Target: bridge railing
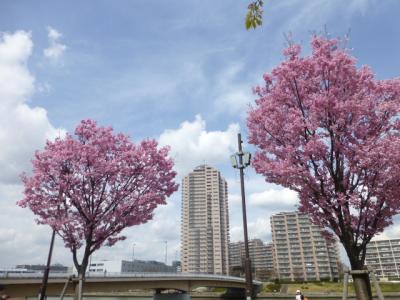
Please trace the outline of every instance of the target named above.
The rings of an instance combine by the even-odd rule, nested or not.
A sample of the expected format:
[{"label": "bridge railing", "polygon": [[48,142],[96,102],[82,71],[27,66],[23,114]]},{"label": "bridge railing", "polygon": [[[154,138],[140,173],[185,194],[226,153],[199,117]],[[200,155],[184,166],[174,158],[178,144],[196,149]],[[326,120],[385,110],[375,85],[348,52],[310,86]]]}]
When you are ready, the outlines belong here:
[{"label": "bridge railing", "polygon": [[[89,272],[86,274],[86,278],[161,278],[180,278],[184,279],[191,278],[199,279],[222,280],[226,280],[239,282],[243,282],[246,280],[243,278],[223,275],[219,275],[198,273],[182,273],[178,272],[174,273],[154,272],[123,272],[125,273],[117,272]],[[43,273],[39,272],[31,273],[20,273],[9,271],[11,272],[0,272],[0,278],[43,278]],[[72,275],[78,275],[75,273],[50,273],[48,278],[66,278]]]}]

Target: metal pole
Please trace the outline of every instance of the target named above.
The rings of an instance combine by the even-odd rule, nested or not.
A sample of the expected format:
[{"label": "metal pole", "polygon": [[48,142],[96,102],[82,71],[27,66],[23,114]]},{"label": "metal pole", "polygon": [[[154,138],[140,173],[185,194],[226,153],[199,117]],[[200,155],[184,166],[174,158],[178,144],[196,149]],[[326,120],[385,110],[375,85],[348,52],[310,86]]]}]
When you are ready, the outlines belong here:
[{"label": "metal pole", "polygon": [[134,253],[134,251],[135,243],[133,243],[132,248],[132,262],[134,262],[135,251]]},{"label": "metal pole", "polygon": [[92,253],[89,257],[89,264],[87,268],[87,273],[86,271],[88,278],[90,276],[91,268],[92,262],[91,264],[92,258]]},{"label": "metal pole", "polygon": [[165,265],[167,265],[167,251],[168,245],[167,247],[168,241],[165,241]]},{"label": "metal pole", "polygon": [[346,267],[344,270],[343,288],[343,293],[342,300],[347,300],[348,298],[348,287],[349,275],[349,271]]},{"label": "metal pole", "polygon": [[63,300],[68,286],[71,281],[72,281],[72,276],[74,275],[70,275],[65,283],[65,284],[62,291],[60,296],[60,300]]},{"label": "metal pole", "polygon": [[244,176],[244,172],[242,144],[241,135],[242,134],[238,133],[238,147],[239,165],[241,188],[242,205],[243,221],[244,238],[245,250],[245,263],[246,285],[246,299],[253,299],[253,291],[252,278],[251,265],[251,261],[249,253],[248,237],[247,226],[247,219],[246,208],[245,197]]},{"label": "metal pole", "polygon": [[379,300],[384,300],[384,297],[381,290],[374,271],[372,268],[373,267],[368,267],[368,271],[369,271],[373,280],[374,285],[376,290],[377,295]]},{"label": "metal pole", "polygon": [[49,274],[50,268],[51,260],[53,249],[55,237],[55,230],[53,230],[51,240],[50,247],[48,255],[47,264],[45,269],[44,272],[41,290],[40,291],[40,300],[42,300],[46,299],[46,292]]}]

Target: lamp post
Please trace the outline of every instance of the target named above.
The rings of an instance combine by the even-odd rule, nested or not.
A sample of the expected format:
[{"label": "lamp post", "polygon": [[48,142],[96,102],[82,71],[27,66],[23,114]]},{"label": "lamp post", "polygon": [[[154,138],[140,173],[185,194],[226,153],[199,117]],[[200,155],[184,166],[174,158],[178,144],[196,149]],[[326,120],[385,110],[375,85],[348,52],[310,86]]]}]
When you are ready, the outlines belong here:
[{"label": "lamp post", "polygon": [[134,264],[135,258],[135,245],[137,244],[133,243],[132,244],[132,259],[131,272],[135,272],[135,262]]},{"label": "lamp post", "polygon": [[49,273],[51,264],[51,261],[54,244],[55,234],[56,232],[53,228],[50,246],[46,267],[44,271],[41,289],[40,292],[40,300],[45,300],[46,298],[46,293],[48,282]]},{"label": "lamp post", "polygon": [[168,250],[168,241],[164,241],[165,245],[165,265],[167,265],[167,261],[168,257],[167,252],[168,254],[167,248]]},{"label": "lamp post", "polygon": [[242,204],[243,222],[244,239],[245,251],[245,265],[246,287],[246,300],[253,300],[252,272],[251,271],[251,261],[249,253],[249,248],[247,227],[247,223],[246,208],[245,198],[244,175],[244,168],[250,165],[251,155],[249,152],[242,152],[242,142],[241,135],[242,134],[238,133],[238,152],[231,156],[231,162],[233,167],[239,169],[240,173],[241,191]]},{"label": "lamp post", "polygon": [[[48,283],[48,279],[51,265],[51,262],[54,245],[56,231],[53,227],[48,257],[45,270],[44,270],[42,283],[40,291],[40,295],[39,300],[44,300],[48,297],[46,297],[46,292]],[[63,190],[59,190],[58,199],[59,200],[60,200],[63,194]],[[58,206],[57,208],[58,212],[60,210],[60,206]],[[62,171],[65,172],[65,170]]]}]

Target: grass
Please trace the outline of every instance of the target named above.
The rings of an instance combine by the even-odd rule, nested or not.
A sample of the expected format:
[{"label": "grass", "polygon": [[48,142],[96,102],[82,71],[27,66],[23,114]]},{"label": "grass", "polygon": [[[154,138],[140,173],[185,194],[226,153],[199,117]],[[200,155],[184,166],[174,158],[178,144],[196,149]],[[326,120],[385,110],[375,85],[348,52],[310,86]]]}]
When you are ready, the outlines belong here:
[{"label": "grass", "polygon": [[[297,289],[302,290],[305,295],[312,293],[318,293],[341,294],[343,291],[343,282],[311,282],[307,283],[284,283],[288,288],[286,293],[294,295]],[[383,293],[393,293],[397,292],[400,293],[400,283],[396,283],[380,282],[379,285]],[[276,283],[265,283],[263,287],[263,292],[270,293],[276,291],[280,291],[282,284]],[[353,283],[349,281],[349,294],[354,294],[354,290]],[[375,289],[372,282],[371,282],[373,294],[375,291]]]},{"label": "grass", "polygon": [[380,287],[383,293],[396,292],[400,292],[400,283],[380,283]]},{"label": "grass", "polygon": [[265,283],[263,286],[263,292],[270,293],[275,292],[279,292],[281,288],[281,284],[277,283]]},{"label": "grass", "polygon": [[[298,289],[302,290],[304,294],[310,293],[342,293],[343,291],[343,283],[331,282],[313,282],[309,283],[289,284],[287,293],[291,294],[295,294],[296,290]],[[349,288],[349,293],[353,293],[354,289],[352,285],[350,283]]]}]

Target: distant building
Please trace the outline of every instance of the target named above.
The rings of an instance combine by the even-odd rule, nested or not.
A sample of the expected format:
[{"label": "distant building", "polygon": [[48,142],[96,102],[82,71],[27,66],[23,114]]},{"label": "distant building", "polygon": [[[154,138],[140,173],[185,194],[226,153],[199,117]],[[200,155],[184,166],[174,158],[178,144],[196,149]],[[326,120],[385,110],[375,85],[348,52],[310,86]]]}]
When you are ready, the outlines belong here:
[{"label": "distant building", "polygon": [[267,270],[271,270],[271,277],[276,277],[274,265],[274,253],[273,244],[272,242],[265,244],[267,252],[266,262]]},{"label": "distant building", "polygon": [[202,165],[195,168],[195,170],[183,178],[182,189],[181,252],[182,272],[220,274],[229,274],[229,230],[228,207],[228,198],[227,183],[218,170],[206,165]]},{"label": "distant building", "polygon": [[121,260],[109,261],[105,260],[103,261],[91,261],[91,262],[87,270],[91,273],[119,273],[142,272],[155,272],[159,273],[168,272],[176,272],[176,268],[172,266],[169,266],[164,263],[156,261],[147,261],[137,260],[131,261]]},{"label": "distant building", "polygon": [[[44,272],[44,271],[46,267],[45,265],[30,265],[24,264],[26,265],[18,265],[17,264],[16,269],[24,269],[29,271],[40,272]],[[72,270],[68,267],[64,266],[60,264],[55,264],[50,266],[50,272],[53,273],[68,273]]]},{"label": "distant building", "polygon": [[87,270],[91,273],[121,273],[123,268],[124,263],[126,262],[121,260],[112,261],[108,261],[106,260],[102,261],[98,261],[92,260],[89,265]]},{"label": "distant building", "polygon": [[242,242],[233,242],[229,244],[229,255],[230,269],[236,269],[239,267],[241,268],[243,265],[243,257],[245,256],[244,243]]},{"label": "distant building", "polygon": [[276,214],[271,216],[271,224],[273,244],[274,260],[274,267],[277,277],[282,280],[300,281],[329,280],[335,280],[339,278],[338,265],[339,260],[337,243],[329,240],[323,236],[321,228],[312,224],[308,215],[295,212],[285,212]]},{"label": "distant building", "polygon": [[[273,257],[272,259],[273,251],[271,243],[267,244],[263,243],[260,239],[253,239],[249,241],[249,253],[252,264],[252,269],[255,276],[259,279],[265,280],[273,277]],[[230,243],[229,246],[229,255],[231,274],[236,276],[240,275],[244,273],[245,246],[243,240],[238,242]]]},{"label": "distant building", "polygon": [[10,275],[17,274],[40,274],[42,273],[38,271],[34,271],[21,268],[0,268],[0,273],[1,277],[6,277]]},{"label": "distant building", "polygon": [[169,266],[162,262],[154,261],[150,261],[134,260],[133,265],[131,261],[126,261],[125,264],[122,269],[122,272],[172,272],[176,272],[176,268],[172,267],[174,266]]},{"label": "distant building", "polygon": [[172,263],[172,267],[175,268],[176,272],[180,272],[182,271],[181,268],[181,262],[179,261],[173,261]]},{"label": "distant building", "polygon": [[376,276],[380,278],[389,278],[387,279],[396,278],[396,279],[400,278],[400,239],[388,239],[384,240],[378,240],[372,241],[368,244],[367,248],[366,257],[366,264],[374,269]]}]

